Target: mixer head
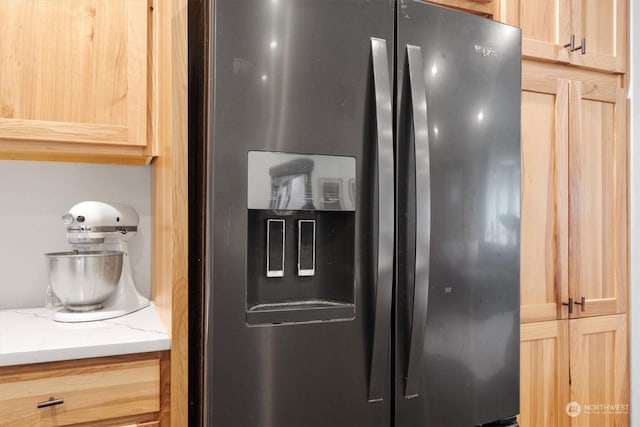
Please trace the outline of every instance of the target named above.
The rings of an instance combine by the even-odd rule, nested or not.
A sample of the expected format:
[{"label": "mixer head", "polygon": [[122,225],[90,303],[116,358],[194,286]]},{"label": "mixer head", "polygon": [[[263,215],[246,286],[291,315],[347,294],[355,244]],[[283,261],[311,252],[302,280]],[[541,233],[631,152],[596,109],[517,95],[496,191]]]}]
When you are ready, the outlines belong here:
[{"label": "mixer head", "polygon": [[137,232],[139,217],[136,211],[128,205],[95,201],[83,201],[73,206],[62,218],[66,226],[67,238],[70,244],[80,247],[87,245],[103,243],[106,239],[110,241],[126,241]]}]

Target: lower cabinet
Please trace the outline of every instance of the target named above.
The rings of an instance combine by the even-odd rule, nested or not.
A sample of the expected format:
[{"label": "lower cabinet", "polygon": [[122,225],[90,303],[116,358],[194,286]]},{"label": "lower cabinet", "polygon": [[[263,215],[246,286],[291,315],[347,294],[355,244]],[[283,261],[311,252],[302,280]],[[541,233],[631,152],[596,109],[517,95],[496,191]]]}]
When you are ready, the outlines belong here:
[{"label": "lower cabinet", "polygon": [[569,401],[569,354],[568,321],[562,320],[536,323],[526,323],[521,325],[520,384],[520,423],[521,427],[560,426],[565,426],[567,419],[563,408]]},{"label": "lower cabinet", "polygon": [[629,426],[629,380],[627,314],[618,314],[577,319],[521,324],[521,348],[520,423],[522,427],[564,427]]},{"label": "lower cabinet", "polygon": [[48,363],[0,368],[0,426],[21,426],[25,425],[50,426],[82,425],[101,426],[159,426],[164,402],[162,394],[165,366],[169,358],[165,352]]}]

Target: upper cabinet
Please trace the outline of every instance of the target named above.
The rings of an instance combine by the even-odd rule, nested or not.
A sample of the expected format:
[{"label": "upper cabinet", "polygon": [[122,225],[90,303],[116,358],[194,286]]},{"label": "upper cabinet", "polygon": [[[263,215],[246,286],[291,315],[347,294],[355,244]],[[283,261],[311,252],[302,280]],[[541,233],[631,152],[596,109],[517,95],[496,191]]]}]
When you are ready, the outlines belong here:
[{"label": "upper cabinet", "polygon": [[15,158],[49,160],[110,161],[124,163],[148,163],[152,154],[148,141],[148,63],[149,9],[147,0],[69,0],[57,1],[25,0],[3,0],[0,4],[0,158]]},{"label": "upper cabinet", "polygon": [[428,2],[475,14],[484,16],[488,18],[492,18],[497,17],[497,9],[499,5],[499,0],[428,0]]},{"label": "upper cabinet", "polygon": [[627,47],[627,0],[501,0],[499,20],[523,29],[523,57],[567,63],[587,68],[623,73],[627,71],[626,51]]},{"label": "upper cabinet", "polygon": [[627,169],[626,106],[620,76],[531,61],[524,61],[522,85],[522,158],[521,281],[521,323],[625,313],[627,308],[628,268],[627,252],[628,242]]}]

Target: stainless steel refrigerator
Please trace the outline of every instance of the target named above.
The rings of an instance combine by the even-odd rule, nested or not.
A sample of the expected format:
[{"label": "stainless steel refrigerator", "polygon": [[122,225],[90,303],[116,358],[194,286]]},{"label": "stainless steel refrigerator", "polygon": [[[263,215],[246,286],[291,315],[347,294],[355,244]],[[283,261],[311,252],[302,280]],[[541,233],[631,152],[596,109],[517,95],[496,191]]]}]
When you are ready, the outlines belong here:
[{"label": "stainless steel refrigerator", "polygon": [[480,17],[413,0],[216,0],[192,2],[190,44],[190,239],[191,421],[213,427],[385,427],[514,425],[519,406],[520,67],[521,35],[518,29]]}]

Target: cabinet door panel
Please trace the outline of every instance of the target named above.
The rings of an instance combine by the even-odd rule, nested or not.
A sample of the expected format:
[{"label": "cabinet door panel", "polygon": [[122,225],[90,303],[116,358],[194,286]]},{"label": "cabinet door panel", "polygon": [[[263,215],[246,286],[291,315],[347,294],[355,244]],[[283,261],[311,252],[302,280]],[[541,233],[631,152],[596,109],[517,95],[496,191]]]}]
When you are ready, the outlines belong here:
[{"label": "cabinet door panel", "polygon": [[54,2],[33,0],[27,1],[4,0],[0,5],[0,140],[21,141],[26,145],[31,141],[47,141],[137,146],[146,146],[147,86],[147,0],[67,0]]},{"label": "cabinet door panel", "polygon": [[571,382],[571,400],[579,405],[580,411],[570,419],[573,427],[629,426],[629,411],[628,356],[626,314],[570,320],[571,350],[570,360]]},{"label": "cabinet door panel", "polygon": [[[501,0],[499,17],[501,21],[523,28],[523,56],[558,62],[569,63],[580,66],[608,71],[627,72],[627,57],[628,9],[627,0]],[[582,37],[586,40],[586,53],[582,54],[580,48],[572,52],[565,46],[569,43],[572,34],[575,38],[575,47],[581,46]]]},{"label": "cabinet door panel", "polygon": [[569,294],[578,302],[582,296],[586,298],[585,310],[574,310],[574,317],[620,313],[626,309],[626,232],[626,154],[624,118],[625,105],[620,89],[605,91],[596,84],[589,86],[577,81],[572,83],[571,89],[569,163],[570,188],[569,203],[569,234],[570,238],[569,255]]},{"label": "cabinet door panel", "polygon": [[558,301],[567,301],[567,275],[568,271],[567,248],[568,241],[567,232],[567,181],[568,97],[569,81],[524,74],[522,85],[522,134],[521,138],[522,160],[521,273],[521,323],[555,319],[568,315],[566,310]]},{"label": "cabinet door panel", "polygon": [[521,412],[519,419],[521,427],[537,427],[541,426],[558,427],[568,425],[565,413],[565,407],[569,400],[569,382],[568,327],[568,320],[522,324],[521,329],[520,408]]},{"label": "cabinet door panel", "polygon": [[583,56],[578,50],[571,55],[571,59],[574,64],[594,68],[611,71],[626,72],[627,18],[627,0],[572,0],[572,32],[575,36],[577,44],[584,37],[586,41],[586,52]]},{"label": "cabinet door panel", "polygon": [[554,61],[569,62],[569,52],[563,46],[569,41],[570,31],[570,7],[569,0],[501,0],[500,21],[522,28],[522,52],[524,57],[540,58]]}]

